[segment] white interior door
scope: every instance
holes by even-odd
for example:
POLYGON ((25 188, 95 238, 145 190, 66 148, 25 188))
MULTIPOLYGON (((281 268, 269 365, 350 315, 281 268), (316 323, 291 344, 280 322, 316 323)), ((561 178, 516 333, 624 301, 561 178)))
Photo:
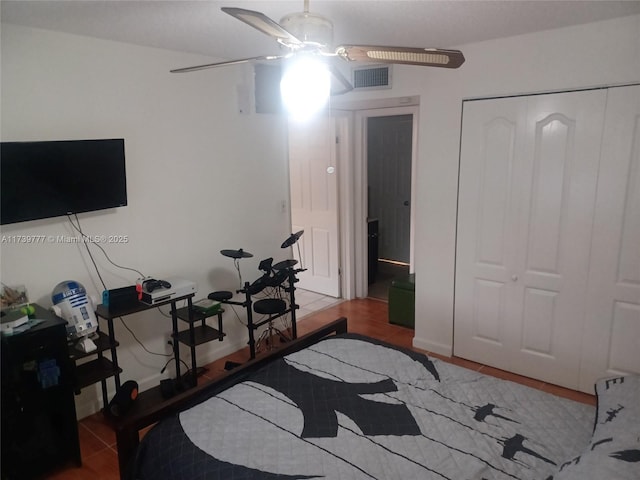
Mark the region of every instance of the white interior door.
POLYGON ((338 164, 336 144, 335 121, 326 115, 304 123, 289 122, 289 155, 292 231, 305 230, 300 242, 301 265, 307 270, 299 274, 299 287, 308 290, 336 297, 340 297, 340 288, 338 234, 338 205, 337 188, 338 164))
POLYGON ((592 245, 592 258, 586 302, 585 334, 581 356, 583 360, 580 372, 580 388, 586 391, 591 388, 596 379, 605 376, 616 376, 629 373, 640 373, 640 86, 610 88, 608 93, 602 149, 602 160, 599 174, 597 198, 592 245))
POLYGON ((587 279, 589 270, 590 238, 592 228, 606 95, 606 90, 589 91, 464 102, 460 175, 454 349, 456 355, 571 388, 577 388, 587 279))

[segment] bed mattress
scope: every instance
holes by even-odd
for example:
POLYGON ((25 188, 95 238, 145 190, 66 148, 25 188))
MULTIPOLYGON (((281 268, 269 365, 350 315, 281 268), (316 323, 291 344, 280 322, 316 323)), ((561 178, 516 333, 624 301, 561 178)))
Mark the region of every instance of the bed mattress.
POLYGON ((569 459, 575 458, 589 444, 593 431, 595 408, 510 382, 502 380, 357 335, 348 334, 326 339, 308 348, 273 362, 244 381, 157 425, 146 435, 139 450, 134 477, 142 479, 336 479, 443 479, 448 480, 479 479, 549 479, 569 459))

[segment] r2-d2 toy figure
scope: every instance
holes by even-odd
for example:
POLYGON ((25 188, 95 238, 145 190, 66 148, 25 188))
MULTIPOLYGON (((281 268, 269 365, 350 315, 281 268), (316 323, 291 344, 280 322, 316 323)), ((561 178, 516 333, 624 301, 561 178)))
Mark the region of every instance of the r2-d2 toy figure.
POLYGON ((55 287, 52 293, 53 310, 55 314, 67 321, 67 334, 70 339, 77 339, 76 348, 84 352, 89 352, 97 350, 95 343, 88 337, 97 331, 98 325, 98 321, 96 317, 91 299, 87 296, 85 288, 78 282, 72 280, 68 280, 60 283, 55 287))

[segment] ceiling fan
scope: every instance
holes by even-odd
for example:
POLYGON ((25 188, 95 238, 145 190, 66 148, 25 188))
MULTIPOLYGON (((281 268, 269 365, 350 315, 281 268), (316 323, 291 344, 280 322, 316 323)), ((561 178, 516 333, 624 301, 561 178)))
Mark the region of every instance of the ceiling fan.
MULTIPOLYGON (((328 57, 336 57, 348 61, 426 66, 432 67, 457 68, 464 63, 465 59, 461 51, 430 48, 382 46, 366 45, 341 45, 332 50, 331 45, 333 37, 333 23, 325 17, 309 11, 309 0, 304 0, 304 12, 288 14, 277 23, 261 12, 233 7, 221 7, 222 11, 247 24, 274 39, 288 52, 281 55, 266 55, 207 64, 171 70, 172 73, 183 73, 217 67, 253 62, 287 59, 295 55, 306 54, 328 57)), ((347 91, 353 88, 336 68, 331 68, 332 72, 345 86, 347 91)))

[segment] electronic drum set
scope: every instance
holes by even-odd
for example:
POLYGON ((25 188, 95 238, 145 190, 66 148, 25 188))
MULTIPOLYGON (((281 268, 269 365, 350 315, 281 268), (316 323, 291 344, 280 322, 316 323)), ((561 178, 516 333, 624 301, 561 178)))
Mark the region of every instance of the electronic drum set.
MULTIPOLYGON (((273 264, 273 258, 264 259, 259 263, 258 270, 264 273, 252 283, 243 282, 239 263, 240 259, 253 257, 254 255, 242 249, 234 250, 226 249, 219 252, 224 256, 232 258, 240 280, 240 287, 235 293, 244 295, 244 301, 233 300, 234 293, 230 291, 216 291, 209 294, 208 298, 223 304, 243 306, 246 310, 249 340, 250 358, 255 358, 257 351, 264 349, 268 350, 275 348, 274 339, 284 342, 297 338, 296 317, 296 310, 300 308, 295 301, 295 284, 299 281, 296 274, 306 270, 302 268, 294 268, 299 262, 293 258, 273 264), (282 331, 273 324, 276 319, 284 317, 290 313, 290 327, 282 331), (264 325, 268 326, 256 340, 255 336, 256 330, 264 325), (253 313, 262 315, 261 319, 254 323, 253 313), (257 301, 252 298, 260 296, 257 301)), ((302 260, 298 241, 305 231, 294 232, 282 243, 281 248, 287 248, 297 244, 298 255, 302 260)))

